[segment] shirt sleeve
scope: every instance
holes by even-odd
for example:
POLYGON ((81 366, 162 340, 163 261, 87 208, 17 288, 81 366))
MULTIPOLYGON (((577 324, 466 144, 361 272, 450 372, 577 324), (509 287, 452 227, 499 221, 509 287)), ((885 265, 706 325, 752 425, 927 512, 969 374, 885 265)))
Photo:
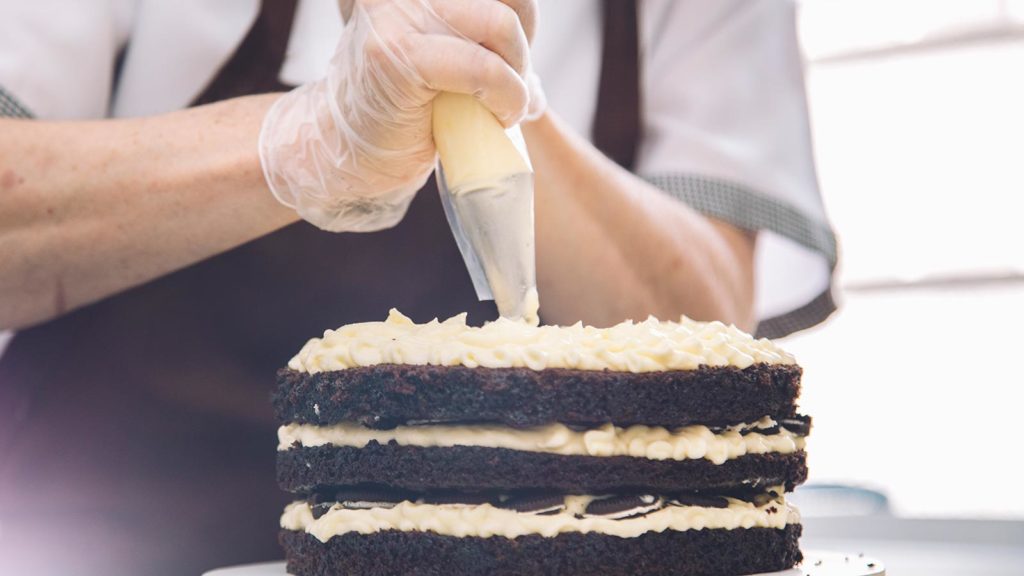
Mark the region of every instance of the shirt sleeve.
POLYGON ((759 233, 757 253, 757 303, 760 336, 779 337, 823 321, 835 308, 830 285, 837 258, 835 238, 826 218, 814 168, 801 58, 797 42, 795 5, 789 0, 648 0, 641 12, 643 135, 636 168, 638 174, 700 212, 759 233))
POLYGON ((9 94, 0 86, 0 117, 19 118, 31 118, 32 114, 13 96, 9 94))
POLYGON ((125 41, 131 4, 130 0, 100 0, 85 2, 74 0, 34 0, 30 2, 0 0, 3 14, 0 18, 0 115, 54 119, 97 118, 107 116, 115 63, 118 51, 125 41))

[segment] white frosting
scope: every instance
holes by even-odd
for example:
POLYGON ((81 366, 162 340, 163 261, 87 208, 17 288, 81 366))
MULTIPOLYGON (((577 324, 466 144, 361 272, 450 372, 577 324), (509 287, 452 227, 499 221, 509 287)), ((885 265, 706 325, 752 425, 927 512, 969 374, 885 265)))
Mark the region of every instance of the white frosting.
POLYGON ((530 287, 526 292, 522 306, 524 313, 523 321, 531 326, 538 326, 540 321, 539 316, 539 294, 536 287, 530 287))
POLYGON ((694 369, 703 365, 745 368, 755 363, 794 364, 794 358, 766 339, 755 339, 737 328, 718 322, 701 322, 682 317, 679 322, 662 322, 652 317, 642 322, 627 321, 608 328, 589 327, 578 323, 572 326, 533 326, 528 323, 501 318, 482 327, 471 327, 466 324, 466 314, 461 314, 442 322, 436 320, 418 325, 393 309, 386 321, 353 324, 326 331, 323 338, 312 338, 288 364, 292 370, 313 373, 382 364, 404 364, 501 368, 522 367, 538 370, 553 368, 639 372, 694 369))
POLYGON ((627 538, 637 537, 647 532, 678 531, 706 529, 769 528, 782 529, 788 524, 800 523, 799 512, 781 499, 760 506, 731 498, 727 508, 687 506, 669 506, 642 516, 624 519, 593 516, 580 516, 593 496, 567 496, 567 509, 559 513, 547 515, 518 512, 489 505, 434 505, 405 501, 393 507, 353 510, 336 506, 318 519, 314 519, 309 504, 303 500, 287 506, 281 518, 281 527, 288 530, 305 531, 325 543, 334 536, 350 533, 370 534, 382 531, 427 532, 459 537, 498 537, 513 538, 530 534, 552 537, 565 532, 596 533, 627 538))
POLYGON ((791 453, 804 449, 805 439, 783 428, 778 434, 766 435, 755 432, 742 435, 739 430, 753 426, 764 428, 776 425, 775 421, 767 417, 756 423, 733 426, 717 435, 704 425, 693 425, 673 430, 639 425, 623 428, 607 424, 596 429, 578 431, 558 423, 525 429, 517 429, 496 425, 457 425, 400 426, 390 430, 375 430, 353 423, 344 423, 323 427, 293 423, 282 426, 278 429, 279 451, 287 450, 296 443, 304 447, 328 445, 361 448, 373 441, 383 444, 394 442, 403 446, 436 447, 468 446, 506 449, 564 455, 597 456, 629 456, 659 460, 671 459, 682 460, 703 458, 717 464, 748 454, 791 453))

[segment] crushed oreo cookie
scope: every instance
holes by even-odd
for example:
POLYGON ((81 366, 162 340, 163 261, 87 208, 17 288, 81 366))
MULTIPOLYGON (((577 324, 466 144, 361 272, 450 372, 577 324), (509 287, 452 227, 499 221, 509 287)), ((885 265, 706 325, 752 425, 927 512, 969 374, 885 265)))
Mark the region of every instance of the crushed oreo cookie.
POLYGON ((585 509, 585 516, 599 516, 614 519, 625 519, 644 515, 662 508, 664 503, 661 498, 653 495, 624 495, 593 500, 585 509))
POLYGON ((798 436, 805 436, 809 434, 811 426, 811 418, 803 415, 796 414, 776 419, 774 424, 768 426, 758 423, 751 425, 735 425, 705 424, 713 434, 721 434, 731 430, 735 430, 739 427, 738 432, 744 436, 754 433, 769 436, 779 434, 784 429, 798 436))
POLYGON ((310 505, 313 505, 325 503, 336 503, 333 492, 326 492, 320 491, 309 495, 307 499, 310 505))
POLYGON ((412 419, 408 420, 401 425, 406 426, 419 426, 423 427, 436 426, 471 426, 494 425, 502 425, 497 422, 478 419, 456 418, 437 418, 433 419, 412 419))
POLYGON ((728 502, 725 497, 690 493, 674 494, 669 501, 669 504, 679 506, 688 506, 714 508, 728 508, 728 502))
POLYGON ((336 503, 332 502, 324 502, 324 503, 311 504, 311 509, 312 515, 314 519, 318 519, 327 513, 330 509, 334 507, 336 503))
POLYGON ((367 488, 342 488, 334 492, 335 501, 347 509, 391 508, 403 501, 414 499, 413 494, 398 490, 367 488))
POLYGON ((344 508, 351 510, 365 510, 377 508, 394 508, 398 503, 394 502, 357 500, 346 500, 338 503, 344 508))
POLYGON ((739 432, 742 436, 746 436, 750 434, 755 433, 766 436, 776 435, 780 433, 782 428, 777 424, 763 428, 756 425, 743 428, 739 432))
MULTIPOLYGON (((365 510, 377 508, 392 508, 404 501, 433 505, 478 506, 485 504, 526 514, 553 515, 569 510, 565 494, 532 492, 507 494, 489 493, 480 494, 449 492, 436 492, 421 494, 386 488, 355 487, 328 490, 311 494, 307 499, 314 519, 318 519, 334 508, 353 510, 365 510)), ((669 506, 725 509, 731 498, 759 506, 782 503, 780 494, 775 490, 744 488, 716 494, 696 492, 673 493, 663 496, 648 494, 621 494, 598 497, 588 503, 582 515, 577 513, 578 517, 600 517, 619 520, 642 516, 669 506)))
POLYGON ((498 506, 502 508, 514 510, 521 513, 531 513, 543 515, 558 513, 566 509, 565 501, 565 497, 561 495, 524 495, 509 498, 500 502, 498 506))
POLYGON ((736 431, 742 436, 746 436, 750 434, 755 433, 767 436, 775 435, 780 433, 781 429, 778 423, 768 426, 763 427, 759 422, 752 425, 730 425, 708 424, 705 425, 712 433, 718 435, 723 434, 731 430, 736 431))
POLYGON ((318 519, 336 506, 352 510, 362 510, 374 508, 392 508, 402 501, 414 499, 412 494, 397 490, 379 488, 364 488, 354 487, 320 491, 313 494, 308 499, 314 519, 318 519))
POLYGON ((760 492, 755 490, 732 490, 722 496, 724 497, 731 498, 742 502, 753 503, 756 497, 760 492))
POLYGON ((780 495, 774 490, 769 491, 760 493, 754 496, 752 502, 757 506, 763 506, 769 503, 780 501, 780 495))
POLYGON ((806 436, 810 433, 811 425, 811 421, 810 417, 797 415, 794 416, 783 418, 778 421, 778 423, 781 427, 798 436, 806 436))
POLYGON ((779 492, 773 489, 766 490, 751 487, 743 489, 733 489, 721 494, 721 497, 730 498, 758 506, 762 506, 770 502, 777 502, 781 503, 781 497, 779 492))
POLYGON ((496 498, 492 496, 479 494, 447 493, 432 493, 421 495, 419 501, 425 504, 438 505, 463 505, 474 506, 494 503, 496 498))

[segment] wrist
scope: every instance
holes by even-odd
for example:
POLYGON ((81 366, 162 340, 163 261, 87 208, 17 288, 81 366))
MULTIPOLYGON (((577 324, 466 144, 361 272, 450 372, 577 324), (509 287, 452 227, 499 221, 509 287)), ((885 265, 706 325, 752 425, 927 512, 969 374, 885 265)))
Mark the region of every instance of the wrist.
POLYGON ((366 136, 366 127, 359 124, 361 118, 330 105, 333 92, 325 80, 301 86, 269 103, 258 132, 257 164, 269 194, 294 214, 321 229, 334 232, 368 232, 392 227, 403 217, 413 196, 429 176, 434 166, 435 152, 428 138, 418 140, 430 143, 419 147, 390 146, 390 142, 376 142, 366 136))
POLYGON ((186 139, 181 152, 199 165, 192 170, 185 170, 179 176, 190 178, 195 174, 203 174, 202 178, 209 181, 209 191, 215 191, 227 197, 238 196, 237 201, 223 199, 234 204, 241 202, 252 215, 265 223, 271 230, 299 220, 294 212, 275 201, 266 182, 260 160, 258 144, 261 125, 268 110, 280 98, 282 94, 266 94, 233 99, 205 106, 201 113, 207 116, 201 120, 205 126, 191 143, 186 139))

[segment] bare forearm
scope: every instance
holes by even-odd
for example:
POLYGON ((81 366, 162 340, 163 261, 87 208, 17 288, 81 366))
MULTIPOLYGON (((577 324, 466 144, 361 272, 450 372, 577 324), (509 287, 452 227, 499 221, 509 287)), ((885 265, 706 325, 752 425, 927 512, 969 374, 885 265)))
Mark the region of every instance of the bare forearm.
POLYGON ((274 95, 239 99, 157 117, 114 121, 62 122, 0 120, 0 328, 17 328, 36 323, 175 270, 268 233, 296 219, 294 213, 276 203, 264 184, 256 147, 261 120, 274 95))
POLYGON ((753 329, 753 236, 727 224, 708 219, 612 163, 549 114, 524 128, 536 172, 538 280, 546 321, 567 324, 579 320, 597 325, 608 325, 628 318, 641 319, 650 314, 663 318, 677 318, 681 313, 699 319, 716 319, 753 329))

